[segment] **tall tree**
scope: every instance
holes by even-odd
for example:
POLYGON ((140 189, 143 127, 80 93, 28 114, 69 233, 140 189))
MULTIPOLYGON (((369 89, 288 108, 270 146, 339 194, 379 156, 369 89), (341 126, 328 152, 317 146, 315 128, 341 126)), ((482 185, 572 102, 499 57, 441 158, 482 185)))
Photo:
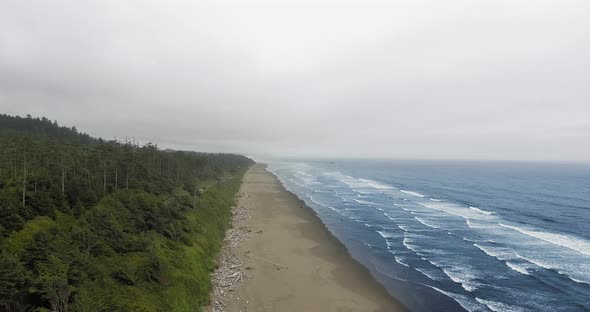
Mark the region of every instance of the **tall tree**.
POLYGON ((23 162, 23 177, 22 196, 22 206, 25 207, 26 186, 27 180, 27 157, 26 148, 26 144, 25 142, 24 148, 23 155, 24 153, 23 162))

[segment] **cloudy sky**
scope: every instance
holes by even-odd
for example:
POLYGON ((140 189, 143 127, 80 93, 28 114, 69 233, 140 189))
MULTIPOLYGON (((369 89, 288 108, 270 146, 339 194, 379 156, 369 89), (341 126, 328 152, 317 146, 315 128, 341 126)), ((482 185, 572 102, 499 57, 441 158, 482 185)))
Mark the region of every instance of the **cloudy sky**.
POLYGON ((223 1, 160 1, 0 0, 0 113, 46 116, 99 137, 135 137, 143 142, 154 141, 161 146, 197 150, 297 156, 590 161, 590 1, 493 0, 433 0, 347 1, 325 0, 223 1))

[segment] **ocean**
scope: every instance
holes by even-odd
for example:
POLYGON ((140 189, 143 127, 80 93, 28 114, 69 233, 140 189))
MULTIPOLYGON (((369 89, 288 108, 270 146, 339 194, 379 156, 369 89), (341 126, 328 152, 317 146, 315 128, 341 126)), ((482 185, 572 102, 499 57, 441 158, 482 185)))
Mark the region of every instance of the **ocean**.
POLYGON ((590 311, 590 165, 576 164, 428 161, 340 160, 332 161, 264 159, 269 171, 275 174, 286 188, 295 194, 314 210, 329 230, 344 244, 351 255, 369 270, 380 283, 397 299, 413 311, 590 311))

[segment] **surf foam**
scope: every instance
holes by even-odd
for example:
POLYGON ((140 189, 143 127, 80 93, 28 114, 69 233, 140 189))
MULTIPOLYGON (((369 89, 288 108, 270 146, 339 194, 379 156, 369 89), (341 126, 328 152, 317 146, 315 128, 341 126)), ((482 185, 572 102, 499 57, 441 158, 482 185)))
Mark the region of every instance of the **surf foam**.
POLYGON ((422 224, 428 227, 436 229, 440 229, 440 227, 435 225, 430 222, 423 219, 415 216, 414 219, 415 219, 422 224))
POLYGON ((426 197, 426 195, 421 194, 417 192, 406 190, 400 190, 400 192, 411 195, 416 196, 422 198, 426 197))
POLYGON ((471 206, 469 208, 473 210, 486 215, 491 215, 495 213, 491 211, 489 211, 483 210, 479 208, 471 206))
POLYGON ((506 265, 513 270, 519 273, 526 275, 530 275, 530 274, 525 266, 510 261, 506 261, 506 265))
POLYGON ((511 229, 532 237, 548 242, 552 244, 568 248, 583 254, 590 256, 590 242, 579 238, 567 235, 526 229, 514 226, 504 224, 500 223, 499 225, 503 227, 511 229))

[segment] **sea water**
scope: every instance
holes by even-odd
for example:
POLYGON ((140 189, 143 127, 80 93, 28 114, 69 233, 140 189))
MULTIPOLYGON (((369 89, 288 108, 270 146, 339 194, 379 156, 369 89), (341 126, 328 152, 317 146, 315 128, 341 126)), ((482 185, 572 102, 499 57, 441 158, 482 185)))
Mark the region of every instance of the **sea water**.
POLYGON ((590 311, 590 165, 525 163, 345 160, 324 161, 264 159, 269 171, 275 174, 286 188, 303 200, 313 209, 332 233, 345 245, 352 256, 369 269, 376 279, 395 297, 413 311, 590 311))

